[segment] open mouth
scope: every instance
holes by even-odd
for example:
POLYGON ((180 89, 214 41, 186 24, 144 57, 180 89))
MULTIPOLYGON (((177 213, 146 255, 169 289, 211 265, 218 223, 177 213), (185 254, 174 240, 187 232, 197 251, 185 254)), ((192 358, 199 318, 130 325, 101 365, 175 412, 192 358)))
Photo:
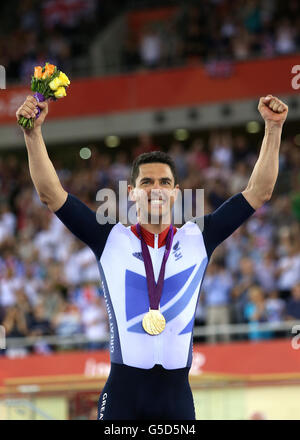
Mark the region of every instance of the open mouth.
POLYGON ((161 198, 157 199, 148 199, 148 203, 149 203, 153 206, 161 206, 165 204, 166 202, 166 200, 161 198))

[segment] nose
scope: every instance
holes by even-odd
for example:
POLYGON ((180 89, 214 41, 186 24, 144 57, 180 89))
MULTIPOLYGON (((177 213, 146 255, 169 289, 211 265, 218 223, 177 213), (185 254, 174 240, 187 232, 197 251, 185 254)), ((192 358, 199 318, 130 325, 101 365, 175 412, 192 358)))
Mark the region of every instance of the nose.
POLYGON ((152 187, 151 192, 152 196, 157 197, 161 197, 163 193, 162 188, 161 188, 159 183, 156 184, 152 186, 154 187, 152 187))
POLYGON ((160 190, 160 185, 159 181, 155 181, 152 187, 153 190, 160 190))

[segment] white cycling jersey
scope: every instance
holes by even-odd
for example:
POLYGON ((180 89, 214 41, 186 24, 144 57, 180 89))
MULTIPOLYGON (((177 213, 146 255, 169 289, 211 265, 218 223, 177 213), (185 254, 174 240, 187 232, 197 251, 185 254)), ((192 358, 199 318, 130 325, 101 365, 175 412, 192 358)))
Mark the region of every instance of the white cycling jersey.
MULTIPOLYGON (((69 230, 92 249, 97 259, 110 325, 110 352, 111 362, 150 370, 156 364, 161 365, 166 369, 177 369, 191 366, 192 358, 193 330, 196 309, 201 286, 209 259, 214 249, 240 226, 255 211, 240 192, 229 199, 211 214, 206 215, 201 219, 192 219, 176 230, 170 254, 166 264, 163 290, 160 303, 160 310, 166 319, 166 327, 160 335, 150 335, 142 328, 142 319, 149 310, 149 301, 145 269, 143 259, 140 240, 130 227, 126 227, 120 223, 102 225, 97 222, 96 214, 77 198, 70 194, 62 207, 55 213, 69 230), (200 224, 205 224, 202 233, 200 224)), ((154 246, 148 245, 152 261, 155 279, 157 282, 166 245, 158 246, 158 241, 154 239, 154 246)))

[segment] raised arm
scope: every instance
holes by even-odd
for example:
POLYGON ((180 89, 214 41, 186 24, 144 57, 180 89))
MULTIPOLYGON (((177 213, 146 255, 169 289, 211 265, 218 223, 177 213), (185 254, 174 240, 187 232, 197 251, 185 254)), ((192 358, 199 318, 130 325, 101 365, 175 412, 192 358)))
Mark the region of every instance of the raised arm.
POLYGON ((41 112, 39 118, 35 120, 35 124, 34 128, 30 130, 22 129, 24 133, 25 142, 27 149, 30 174, 35 187, 41 201, 53 212, 57 210, 63 205, 67 198, 67 193, 63 188, 48 154, 43 138, 41 128, 42 125, 48 112, 48 103, 44 102, 38 103, 33 96, 28 96, 25 102, 19 108, 16 113, 17 121, 22 116, 28 118, 35 117, 36 113, 36 106, 40 106, 41 112))
POLYGON ((28 96, 25 102, 16 112, 17 120, 21 115, 30 118, 35 116, 36 104, 42 109, 39 117, 35 122, 35 127, 31 130, 26 130, 22 128, 28 153, 30 175, 41 201, 54 213, 74 235, 90 247, 98 259, 100 258, 108 236, 113 225, 108 223, 104 224, 100 224, 97 220, 97 214, 75 196, 66 192, 62 186, 52 163, 48 155, 46 147, 42 136, 41 127, 48 112, 48 106, 47 102, 38 103, 32 96, 28 96))
POLYGON ((278 174, 279 162, 279 153, 282 128, 288 112, 288 106, 272 95, 267 95, 269 96, 260 98, 258 109, 265 122, 265 132, 259 156, 252 173, 246 188, 242 193, 245 198, 254 209, 258 209, 271 198, 278 174))

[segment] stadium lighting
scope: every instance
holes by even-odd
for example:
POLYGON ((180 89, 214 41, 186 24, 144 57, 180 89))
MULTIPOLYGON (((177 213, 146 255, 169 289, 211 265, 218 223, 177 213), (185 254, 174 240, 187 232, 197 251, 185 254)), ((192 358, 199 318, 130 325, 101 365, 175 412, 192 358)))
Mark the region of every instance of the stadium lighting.
POLYGON ((91 150, 89 148, 85 147, 83 147, 82 149, 81 147, 79 154, 82 159, 89 159, 91 156, 91 150))
POLYGON ((119 137, 114 135, 110 135, 105 138, 105 143, 107 147, 112 148, 118 147, 120 144, 120 139, 119 137))
POLYGON ((174 138, 178 141, 183 141, 187 140, 189 136, 189 132, 185 129, 181 128, 180 129, 176 129, 174 133, 174 138))
POLYGON ((254 134, 259 132, 261 128, 260 123, 256 121, 249 121, 246 125, 246 131, 249 133, 254 134))

